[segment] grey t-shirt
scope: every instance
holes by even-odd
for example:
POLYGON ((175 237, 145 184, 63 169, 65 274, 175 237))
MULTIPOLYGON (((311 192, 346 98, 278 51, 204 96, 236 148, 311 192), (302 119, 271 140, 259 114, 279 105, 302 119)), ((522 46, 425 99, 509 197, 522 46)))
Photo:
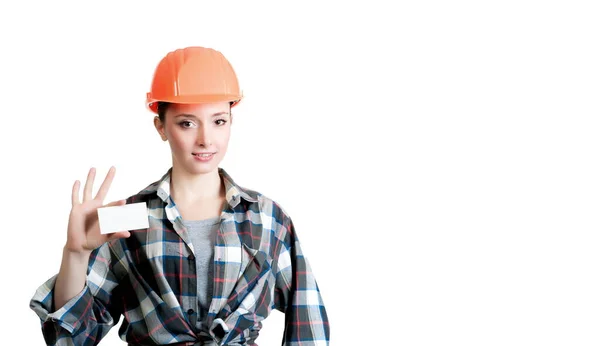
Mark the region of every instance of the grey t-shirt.
POLYGON ((198 319, 198 328, 203 329, 202 325, 206 320, 208 309, 212 299, 214 268, 213 262, 214 256, 214 245, 217 232, 220 226, 220 217, 200 220, 184 220, 183 222, 188 231, 189 236, 194 248, 197 274, 197 289, 199 304, 199 310, 201 313, 198 319))

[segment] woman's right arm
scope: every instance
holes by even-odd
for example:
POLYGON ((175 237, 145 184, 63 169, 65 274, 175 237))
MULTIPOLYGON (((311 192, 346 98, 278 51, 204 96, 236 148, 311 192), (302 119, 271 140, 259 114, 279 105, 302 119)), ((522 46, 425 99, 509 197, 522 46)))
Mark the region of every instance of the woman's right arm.
POLYGON ((57 276, 54 288, 54 309, 57 310, 61 308, 70 300, 78 294, 85 288, 87 275, 87 270, 91 253, 91 252, 78 253, 71 251, 65 246, 63 249, 62 260, 59 272, 57 276))
POLYGON ((59 273, 38 288, 31 302, 31 307, 40 317, 44 337, 48 345, 74 344, 81 345, 96 345, 100 340, 118 320, 116 314, 119 310, 117 306, 112 304, 114 290, 118 282, 111 265, 113 255, 107 242, 129 236, 129 232, 120 232, 107 235, 100 232, 97 214, 98 207, 124 205, 126 201, 122 200, 103 205, 103 200, 113 179, 115 171, 112 166, 95 198, 91 198, 95 168, 90 169, 84 191, 83 201, 79 202, 79 180, 74 183, 72 194, 72 208, 69 218, 66 243, 63 249, 62 261, 59 273))
MULTIPOLYGON (((56 309, 60 308, 68 301, 78 294, 85 286, 89 261, 91 252, 103 244, 114 239, 129 237, 129 232, 120 232, 108 235, 101 233, 96 210, 101 207, 115 174, 115 168, 111 167, 95 198, 92 198, 92 191, 96 170, 92 167, 88 174, 84 191, 83 202, 79 202, 79 190, 80 184, 78 180, 74 183, 72 191, 72 208, 69 218, 67 234, 67 242, 63 250, 62 262, 55 286, 54 304, 56 309)), ((113 206, 125 204, 125 200, 120 200, 104 206, 113 206)))

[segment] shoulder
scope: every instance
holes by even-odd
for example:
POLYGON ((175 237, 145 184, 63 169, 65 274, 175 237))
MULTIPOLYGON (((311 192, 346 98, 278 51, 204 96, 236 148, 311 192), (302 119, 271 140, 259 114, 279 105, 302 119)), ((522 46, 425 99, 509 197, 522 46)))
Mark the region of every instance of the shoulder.
MULTIPOLYGON (((254 201, 245 201, 248 207, 243 208, 246 212, 251 211, 250 215, 246 215, 243 217, 253 219, 253 223, 260 224, 260 228, 261 232, 269 232, 276 239, 283 244, 292 244, 296 238, 295 233, 295 229, 292 221, 292 217, 284 207, 281 202, 256 190, 246 188, 242 188, 248 195, 253 197, 254 201)), ((289 246, 285 246, 287 249, 289 246)))
POLYGON ((280 222, 289 219, 289 215, 280 203, 271 197, 260 191, 246 185, 237 183, 229 174, 226 170, 220 167, 219 171, 224 181, 227 199, 234 204, 243 203, 246 205, 246 209, 261 213, 261 216, 270 217, 280 222))
POLYGON ((290 215, 279 201, 259 191, 242 187, 243 192, 252 199, 246 201, 250 203, 250 204, 254 204, 258 211, 266 216, 273 218, 282 223, 291 219, 290 215))
POLYGON ((255 206, 257 206, 262 232, 269 232, 274 239, 277 239, 277 242, 282 249, 290 249, 297 240, 296 230, 290 213, 286 210, 281 201, 255 190, 250 190, 246 189, 249 193, 253 193, 256 198, 255 206))

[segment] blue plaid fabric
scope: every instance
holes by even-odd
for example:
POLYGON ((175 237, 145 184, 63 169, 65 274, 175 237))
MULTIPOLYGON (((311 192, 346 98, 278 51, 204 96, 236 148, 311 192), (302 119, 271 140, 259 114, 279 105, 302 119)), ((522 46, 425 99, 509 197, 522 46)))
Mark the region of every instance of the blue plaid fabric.
POLYGON ((254 345, 264 319, 275 309, 285 313, 285 328, 281 344, 291 346, 328 345, 330 330, 326 311, 316 280, 303 253, 291 218, 276 202, 257 192, 237 185, 223 168, 217 168, 225 186, 227 202, 221 214, 221 226, 217 236, 214 252, 214 292, 208 315, 208 330, 197 330, 198 306, 196 272, 194 249, 177 208, 170 196, 170 181, 171 167, 163 177, 127 199, 127 203, 145 202, 148 208, 149 228, 131 231, 131 237, 107 243, 93 251, 89 261, 87 283, 83 290, 56 312, 53 307, 53 291, 56 275, 49 279, 37 289, 30 305, 40 318, 43 335, 48 345, 96 345, 119 320, 124 317, 119 333, 122 339, 131 345, 200 345, 204 342, 213 342, 219 345, 254 345))

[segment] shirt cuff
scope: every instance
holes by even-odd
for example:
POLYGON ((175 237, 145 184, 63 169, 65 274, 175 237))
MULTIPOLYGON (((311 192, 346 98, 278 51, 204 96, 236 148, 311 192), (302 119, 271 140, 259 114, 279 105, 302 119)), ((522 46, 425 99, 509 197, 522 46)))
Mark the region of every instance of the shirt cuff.
POLYGON ((53 312, 49 312, 54 308, 54 288, 57 276, 55 275, 37 289, 35 298, 31 302, 32 309, 36 311, 42 322, 45 323, 50 321, 65 329, 70 333, 74 331, 78 324, 82 316, 90 307, 90 302, 93 298, 86 283, 83 289, 75 296, 65 303, 63 307, 53 312))
POLYGON ((63 307, 52 313, 48 314, 48 318, 70 332, 71 334, 77 326, 81 319, 82 314, 88 307, 90 299, 92 299, 91 294, 86 283, 82 291, 67 302, 63 307))

